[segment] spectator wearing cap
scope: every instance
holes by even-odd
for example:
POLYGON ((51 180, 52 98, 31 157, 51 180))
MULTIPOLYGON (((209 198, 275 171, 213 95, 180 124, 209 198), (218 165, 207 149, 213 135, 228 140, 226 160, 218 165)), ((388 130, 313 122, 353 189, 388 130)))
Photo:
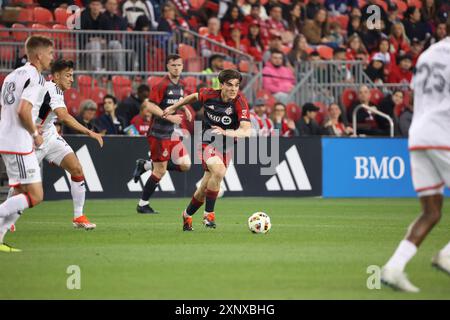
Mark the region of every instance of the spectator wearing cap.
POLYGON ((287 26, 287 22, 283 19, 283 11, 281 5, 275 5, 271 7, 270 12, 270 16, 268 20, 266 21, 266 25, 269 31, 269 32, 273 30, 277 31, 282 33, 282 32, 286 31, 287 26))
POLYGON ((275 97, 279 101, 286 104, 288 102, 288 98, 290 91, 294 88, 295 84, 295 77, 293 71, 288 67, 284 66, 284 54, 280 51, 276 50, 272 51, 270 61, 268 61, 262 71, 263 75, 263 88, 275 97))
POLYGON ((149 96, 150 92, 149 86, 145 84, 141 84, 138 88, 136 93, 131 93, 130 96, 121 101, 117 109, 117 114, 126 120, 125 126, 128 126, 132 118, 138 114, 139 114, 141 105, 149 96))
POLYGON ((265 62, 265 63, 270 59, 272 50, 273 51, 278 51, 283 52, 283 47, 282 38, 280 33, 276 31, 272 31, 270 35, 270 38, 267 50, 264 52, 263 57, 263 62, 265 62))
POLYGON ((359 89, 358 94, 358 100, 351 107, 347 115, 348 116, 348 120, 351 124, 353 121, 353 112, 358 106, 362 105, 366 107, 358 110, 357 117, 357 130, 359 134, 372 135, 382 135, 383 131, 379 130, 377 121, 375 113, 371 112, 372 111, 365 109, 368 107, 372 108, 377 109, 377 107, 370 103, 371 95, 370 89, 366 85, 362 85, 359 89))
MULTIPOLYGON (((209 68, 206 69, 201 72, 206 75, 217 73, 220 73, 224 68, 224 62, 225 58, 223 55, 219 54, 214 54, 210 56, 209 61, 209 68)), ((220 84, 219 80, 217 76, 212 77, 210 76, 211 77, 206 77, 206 81, 212 89, 220 89, 220 84)))
MULTIPOLYGON (((220 32, 221 24, 220 20, 216 17, 211 17, 208 21, 208 26, 207 24, 208 32, 205 37, 211 40, 218 42, 219 44, 226 45, 225 40, 220 32)), ((203 57, 209 57, 215 53, 221 52, 224 50, 221 47, 210 43, 209 41, 201 40, 201 52, 203 57)))
POLYGON ((302 116, 296 124, 296 127, 298 131, 300 136, 321 135, 321 130, 318 124, 315 119, 316 119, 317 114, 320 109, 312 103, 305 103, 302 108, 302 116))
POLYGON ((260 14, 261 10, 265 11, 264 7, 259 4, 255 4, 251 6, 251 9, 250 14, 245 16, 244 19, 244 23, 247 27, 248 30, 250 26, 250 25, 256 23, 259 25, 261 38, 266 44, 269 40, 270 34, 265 21, 266 21, 268 17, 266 18, 262 18, 260 14))
POLYGON ((426 38, 430 36, 432 31, 428 24, 422 20, 421 13, 420 9, 414 6, 410 6, 405 13, 403 22, 405 29, 406 34, 409 39, 417 38, 418 40, 422 42, 426 40, 426 38))
POLYGON ((366 74, 374 83, 379 84, 383 84, 385 81, 384 63, 385 59, 381 54, 375 54, 372 58, 369 64, 365 70, 364 70, 366 74))
POLYGON ((249 47, 249 43, 247 39, 246 38, 242 38, 242 32, 241 34, 242 26, 243 25, 235 23, 237 24, 231 24, 230 29, 231 33, 230 34, 230 40, 227 41, 227 45, 245 53, 248 53, 249 47))
POLYGON ((447 35, 446 23, 445 22, 441 22, 437 24, 436 29, 434 33, 426 42, 424 48, 425 50, 430 46, 440 41, 446 37, 447 35))
MULTIPOLYGON (((90 99, 86 99, 81 102, 80 107, 80 111, 79 115, 74 118, 82 125, 90 130, 98 133, 100 132, 97 125, 96 126, 95 120, 97 109, 97 105, 94 101, 90 99)), ((64 134, 78 134, 78 131, 66 126, 64 126, 63 130, 64 134)))
POLYGON ((379 44, 378 46, 378 50, 372 55, 371 59, 376 55, 381 58, 385 65, 385 69, 389 69, 392 62, 395 64, 395 57, 390 51, 390 44, 389 39, 385 38, 384 38, 382 39, 381 39, 379 44))
POLYGON ((101 134, 112 135, 120 135, 124 133, 124 129, 126 126, 126 120, 121 116, 116 114, 117 104, 117 100, 114 96, 110 95, 106 95, 103 99, 103 104, 105 112, 104 114, 100 116, 97 120, 97 125, 99 128, 101 134))
POLYGON ((315 14, 314 19, 306 20, 303 30, 303 34, 304 34, 309 44, 316 45, 324 44, 330 42, 328 38, 329 34, 329 28, 327 20, 327 11, 323 9, 319 9, 315 14))
POLYGON ((129 124, 133 125, 141 136, 146 136, 151 124, 152 116, 151 109, 150 105, 146 104, 142 104, 140 109, 140 113, 134 117, 133 118, 129 124))
MULTIPOLYGON (((225 40, 225 41, 229 41, 231 38, 231 30, 232 32, 231 26, 238 25, 242 25, 244 22, 244 17, 239 8, 236 4, 230 4, 224 16, 221 20, 222 27, 221 28, 221 33, 225 40)), ((247 30, 242 29, 241 34, 245 36, 247 32, 247 30)))
POLYGON ((405 55, 399 57, 398 60, 398 65, 392 67, 389 74, 388 81, 390 83, 398 83, 409 84, 411 81, 413 75, 412 68, 412 58, 409 54, 405 54, 405 55))
POLYGON ((250 120, 253 128, 257 136, 269 136, 273 134, 273 123, 271 119, 267 115, 267 107, 266 103, 264 99, 257 99, 250 113, 250 120))
POLYGON ((246 38, 248 42, 248 52, 255 60, 259 62, 262 61, 265 45, 260 32, 260 27, 259 23, 255 20, 249 25, 248 29, 247 38, 246 38))
POLYGON ((328 117, 324 122, 322 130, 324 134, 332 136, 348 136, 352 134, 354 130, 350 126, 346 126, 346 125, 343 121, 341 108, 336 103, 332 103, 328 108, 328 117))
POLYGON ((288 119, 286 115, 286 107, 283 103, 277 102, 274 106, 273 111, 271 115, 274 130, 278 130, 279 136, 284 137, 288 137, 299 136, 298 131, 295 125, 295 123, 292 119, 288 119))

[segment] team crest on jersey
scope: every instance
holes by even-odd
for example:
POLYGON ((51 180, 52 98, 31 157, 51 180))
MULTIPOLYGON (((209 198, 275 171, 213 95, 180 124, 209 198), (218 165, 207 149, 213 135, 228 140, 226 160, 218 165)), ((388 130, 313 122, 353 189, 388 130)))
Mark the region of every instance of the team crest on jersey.
POLYGON ((233 113, 233 111, 231 107, 230 107, 226 109, 225 112, 228 116, 229 115, 233 113))
POLYGON ((167 157, 168 155, 168 150, 166 149, 164 149, 163 154, 162 153, 163 157, 167 157))

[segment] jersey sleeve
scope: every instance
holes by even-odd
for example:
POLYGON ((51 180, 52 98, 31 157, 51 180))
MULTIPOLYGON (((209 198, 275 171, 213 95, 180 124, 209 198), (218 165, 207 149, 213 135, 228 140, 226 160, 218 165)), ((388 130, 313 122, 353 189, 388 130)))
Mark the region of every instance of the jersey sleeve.
POLYGON ((203 103, 205 102, 215 94, 215 90, 211 88, 201 88, 199 92, 199 94, 198 98, 199 102, 203 103))
POLYGON ((50 99, 50 107, 52 111, 58 108, 67 108, 64 101, 64 96, 62 91, 54 85, 53 84, 53 88, 49 89, 50 99))
POLYGON ((243 95, 239 94, 236 100, 236 108, 237 116, 239 121, 250 121, 250 117, 248 104, 246 99, 243 95))
POLYGON ((156 104, 159 105, 162 103, 166 89, 166 86, 164 80, 163 80, 157 85, 153 87, 152 88, 150 94, 150 101, 151 101, 156 104))
POLYGON ((40 75, 32 75, 24 84, 24 89, 20 98, 29 102, 33 105, 35 105, 41 94, 41 91, 44 90, 44 84, 42 80, 40 75))

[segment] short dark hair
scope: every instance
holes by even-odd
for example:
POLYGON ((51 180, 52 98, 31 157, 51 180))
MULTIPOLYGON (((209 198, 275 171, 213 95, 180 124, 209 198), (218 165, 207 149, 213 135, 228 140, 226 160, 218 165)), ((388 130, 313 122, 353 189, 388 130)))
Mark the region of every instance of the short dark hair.
POLYGON ((182 57, 178 54, 169 54, 166 59, 166 64, 168 64, 171 60, 175 60, 182 59, 182 57))
POLYGON ((284 56, 284 53, 281 51, 277 49, 271 49, 270 52, 271 55, 276 54, 280 54, 284 56))
POLYGON ((137 88, 137 92, 139 93, 142 93, 144 91, 150 91, 150 87, 146 84, 142 84, 137 88))
POLYGON ((114 96, 110 94, 108 94, 104 96, 103 101, 107 100, 105 99, 109 99, 113 100, 113 103, 116 104, 117 104, 117 98, 114 96))
POLYGON ((44 36, 38 35, 34 35, 29 37, 28 37, 25 43, 26 54, 29 56, 34 51, 39 48, 42 47, 44 48, 53 47, 54 45, 53 41, 49 38, 44 36))
POLYGON ((225 69, 227 70, 222 70, 219 74, 218 79, 221 84, 223 84, 229 81, 234 79, 238 79, 240 83, 242 81, 242 77, 241 73, 236 70, 232 69, 225 69))
POLYGON ((54 74, 62 71, 66 69, 74 69, 74 62, 70 60, 61 59, 57 59, 59 60, 54 61, 51 66, 51 74, 54 74))

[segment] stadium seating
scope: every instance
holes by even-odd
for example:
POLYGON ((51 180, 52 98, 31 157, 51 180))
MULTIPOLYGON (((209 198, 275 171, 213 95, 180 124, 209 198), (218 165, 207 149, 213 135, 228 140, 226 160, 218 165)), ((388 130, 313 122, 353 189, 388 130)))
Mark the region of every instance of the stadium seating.
POLYGON ((11 3, 13 5, 23 5, 28 7, 32 7, 37 5, 34 0, 12 0, 11 3))
POLYGON ((331 60, 333 57, 333 49, 330 47, 324 45, 320 45, 317 47, 317 51, 322 58, 326 60, 331 60))
POLYGON ((261 89, 257 91, 256 96, 257 98, 261 98, 265 100, 267 106, 273 107, 274 105, 277 101, 270 93, 263 89, 261 89))
POLYGON ((295 122, 297 122, 301 117, 301 113, 302 113, 301 109, 297 104, 293 103, 290 103, 286 105, 286 114, 287 118, 292 120, 295 122))
POLYGON ((223 64, 225 70, 226 69, 237 69, 237 66, 233 63, 229 61, 225 60, 223 64))
POLYGON ((70 114, 74 116, 76 116, 79 112, 79 108, 80 104, 83 99, 77 89, 73 88, 70 88, 64 92, 64 97, 66 105, 70 114))
POLYGON ((422 8, 422 1, 420 0, 409 0, 407 1, 408 5, 408 6, 412 6, 416 7, 420 9, 422 8))
POLYGON ((162 77, 154 76, 150 76, 152 77, 148 77, 147 81, 147 85, 148 84, 150 88, 152 88, 158 84, 162 79, 162 77))
POLYGON ((344 90, 341 97, 342 101, 342 103, 347 110, 348 110, 357 99, 358 95, 356 91, 354 89, 348 88, 344 90))
POLYGON ((21 23, 32 23, 35 21, 34 18, 33 9, 26 8, 22 8, 19 13, 18 18, 17 16, 17 21, 21 23))
POLYGON ((130 94, 132 90, 131 85, 132 87, 132 83, 131 81, 128 77, 124 76, 119 76, 117 75, 112 77, 112 83, 114 95, 115 95, 117 99, 122 100, 130 94))
MULTIPOLYGON (((26 40, 28 36, 28 33, 24 31, 15 31, 11 33, 13 36, 15 41, 17 41, 22 42, 26 40)), ((12 29, 22 29, 26 28, 26 26, 22 24, 19 23, 15 23, 12 25, 12 29)))
POLYGON ((382 92, 378 89, 376 88, 374 88, 370 90, 371 96, 370 102, 376 106, 378 106, 381 101, 382 100, 384 96, 382 92))
POLYGON ((51 11, 45 8, 41 7, 35 7, 33 12, 34 14, 34 22, 42 24, 49 24, 53 23, 54 19, 53 20, 53 15, 51 11))
POLYGON ((198 33, 202 36, 206 36, 208 33, 209 32, 207 27, 200 27, 198 31, 198 33))
POLYGON ((189 3, 191 4, 191 8, 194 10, 198 10, 198 9, 202 8, 205 2, 205 0, 190 0, 189 3))
POLYGON ((114 95, 118 101, 122 101, 123 100, 129 96, 130 96, 133 90, 132 91, 132 87, 128 87, 128 86, 126 87, 119 87, 114 93, 114 95))
POLYGON ((10 36, 9 31, 5 30, 1 30, 2 29, 7 28, 4 25, 0 24, 0 35, 0 39, 8 39, 10 36))
POLYGON ((186 85, 185 88, 187 94, 191 94, 197 91, 197 85, 201 83, 201 82, 198 78, 191 76, 187 76, 189 77, 184 77, 183 79, 186 85))
POLYGON ((91 95, 92 91, 97 85, 97 80, 93 79, 92 78, 92 77, 88 75, 80 75, 77 77, 77 81, 80 94, 85 98, 89 98, 91 95))
POLYGON ((63 8, 56 8, 54 12, 55 17, 55 21, 60 24, 65 25, 66 25, 68 17, 70 17, 71 14, 67 12, 67 10, 63 8))
POLYGON ((39 30, 41 30, 33 33, 36 35, 40 35, 45 36, 50 38, 51 36, 52 35, 48 32, 41 31, 44 30, 50 30, 50 28, 45 25, 37 23, 36 23, 32 25, 32 29, 39 30))
POLYGON ((197 52, 195 48, 189 45, 181 43, 180 45, 179 43, 179 54, 184 61, 197 56, 197 52))
POLYGON ((97 103, 99 105, 103 104, 103 99, 107 94, 107 90, 104 88, 97 87, 93 88, 90 94, 90 99, 91 99, 97 103))
POLYGON ((1 46, 0 47, 0 61, 10 61, 15 59, 15 46, 3 45, 1 46))

